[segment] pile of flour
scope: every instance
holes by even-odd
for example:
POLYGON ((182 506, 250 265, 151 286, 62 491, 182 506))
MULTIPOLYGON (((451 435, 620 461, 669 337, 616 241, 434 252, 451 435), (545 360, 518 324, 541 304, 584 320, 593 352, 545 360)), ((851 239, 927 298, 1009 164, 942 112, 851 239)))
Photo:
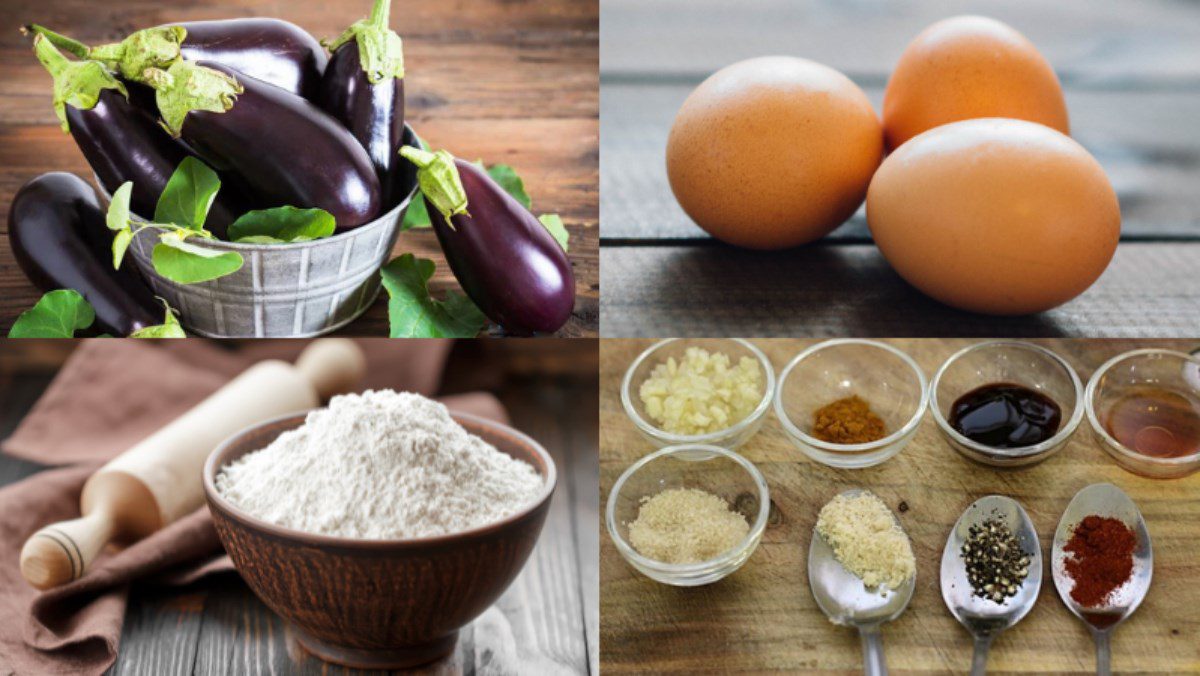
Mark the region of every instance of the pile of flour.
POLYGON ((503 518, 530 504, 543 488, 544 482, 531 465, 502 453, 452 420, 445 406, 417 394, 385 390, 333 397, 328 407, 311 412, 301 427, 283 434, 265 448, 246 455, 223 468, 216 478, 216 487, 223 496, 255 518, 308 533, 367 539, 397 539, 433 536, 471 529, 503 518))

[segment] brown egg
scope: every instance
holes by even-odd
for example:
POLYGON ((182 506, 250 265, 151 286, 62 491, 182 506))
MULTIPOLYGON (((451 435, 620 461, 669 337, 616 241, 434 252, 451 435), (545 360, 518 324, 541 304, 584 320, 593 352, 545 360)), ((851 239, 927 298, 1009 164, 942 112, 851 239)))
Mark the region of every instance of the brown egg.
POLYGON ((948 305, 980 313, 1010 315, 1040 312, 1061 305, 1086 290, 1105 270, 1116 250, 1121 226, 1117 196, 1099 163, 1078 143, 1049 127, 1024 121, 992 118, 958 122, 936 128, 909 140, 883 162, 869 187, 866 216, 876 244, 897 272, 919 290, 948 305))
POLYGON ((1068 134, 1069 122, 1063 93, 1055 71, 1029 40, 1008 25, 990 18, 975 16, 960 16, 937 22, 918 35, 903 52, 887 85, 883 106, 883 123, 888 151, 893 150, 909 139, 932 128, 959 120, 989 117, 1013 118, 1038 122, 1068 134))
POLYGON ((673 124, 667 147, 667 168, 672 190, 686 213, 712 236, 735 245, 759 249, 784 249, 821 238, 851 216, 862 202, 871 177, 882 156, 882 136, 878 119, 864 93, 843 74, 815 62, 789 57, 763 57, 736 63, 713 74, 686 99, 673 124))

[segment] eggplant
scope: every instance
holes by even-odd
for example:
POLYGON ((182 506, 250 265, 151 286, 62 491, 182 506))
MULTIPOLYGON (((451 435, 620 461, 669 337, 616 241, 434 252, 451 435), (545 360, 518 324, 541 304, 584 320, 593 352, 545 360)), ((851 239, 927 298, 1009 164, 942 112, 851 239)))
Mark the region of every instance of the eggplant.
MULTIPOLYGON (((190 153, 162 129, 155 120, 131 102, 123 85, 97 61, 71 62, 47 40, 39 34, 34 41, 35 53, 54 79, 54 107, 65 131, 70 133, 102 185, 110 194, 127 181, 133 181, 131 206, 135 214, 152 219, 159 198, 175 169, 190 153)), ((236 203, 230 191, 218 194, 210 210, 206 226, 221 237, 230 224, 247 209, 236 203)))
POLYGON ((148 69, 150 83, 157 91, 157 103, 165 127, 219 170, 230 170, 242 178, 262 205, 323 209, 333 215, 339 229, 346 230, 371 221, 381 212, 380 184, 366 152, 343 126, 308 100, 215 63, 178 60, 167 70, 148 69))
POLYGON ((38 25, 29 25, 26 30, 45 35, 61 48, 81 58, 99 60, 129 80, 142 83, 145 68, 166 69, 181 56, 186 59, 219 63, 247 75, 310 99, 316 96, 327 61, 324 48, 313 36, 295 24, 275 18, 244 18, 237 19, 198 21, 164 25, 137 31, 121 42, 91 47, 38 25))
POLYGON ((99 328, 115 335, 128 336, 139 329, 162 324, 163 308, 131 265, 117 271, 112 264, 111 235, 105 224, 105 212, 91 186, 78 176, 61 171, 41 175, 25 184, 14 196, 9 212, 8 233, 10 244, 19 265, 32 282, 43 291, 74 288, 94 307, 99 328))
POLYGON ((477 165, 455 158, 446 151, 430 152, 405 145, 400 154, 418 166, 417 177, 437 238, 455 276, 466 293, 486 316, 515 336, 557 331, 569 318, 574 306, 575 288, 571 265, 564 251, 539 221, 477 165))
POLYGON ((320 107, 342 123, 368 152, 380 181, 386 211, 406 196, 410 186, 396 167, 408 164, 399 157, 398 152, 403 143, 405 103, 402 44, 399 36, 388 28, 389 0, 376 0, 369 18, 354 23, 336 39, 326 43, 332 54, 324 73, 316 101, 320 107))

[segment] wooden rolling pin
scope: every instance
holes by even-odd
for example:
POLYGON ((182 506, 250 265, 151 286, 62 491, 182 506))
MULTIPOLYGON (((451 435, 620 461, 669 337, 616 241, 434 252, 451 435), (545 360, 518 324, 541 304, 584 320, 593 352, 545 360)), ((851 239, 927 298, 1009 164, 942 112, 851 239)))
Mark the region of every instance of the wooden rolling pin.
POLYGON ((252 425, 278 416, 313 408, 334 395, 345 392, 360 382, 365 370, 365 358, 356 344, 346 339, 321 339, 309 344, 294 364, 272 359, 256 363, 192 409, 97 470, 84 485, 81 497, 81 518, 49 525, 28 538, 21 553, 20 572, 37 589, 48 589, 78 579, 109 541, 128 543, 143 538, 203 505, 202 469, 209 454, 226 438, 252 425))

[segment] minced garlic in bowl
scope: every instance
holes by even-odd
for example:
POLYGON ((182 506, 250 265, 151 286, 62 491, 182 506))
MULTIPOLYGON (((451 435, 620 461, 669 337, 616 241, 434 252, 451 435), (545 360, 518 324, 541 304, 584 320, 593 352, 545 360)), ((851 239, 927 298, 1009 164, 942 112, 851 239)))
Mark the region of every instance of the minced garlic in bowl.
POLYGON ((671 357, 656 366, 640 387, 639 394, 647 416, 665 432, 683 435, 700 435, 719 431, 730 427, 750 416, 763 398, 763 374, 760 365, 750 356, 742 356, 735 365, 728 355, 720 352, 712 353, 700 347, 688 347, 681 361, 671 357))

